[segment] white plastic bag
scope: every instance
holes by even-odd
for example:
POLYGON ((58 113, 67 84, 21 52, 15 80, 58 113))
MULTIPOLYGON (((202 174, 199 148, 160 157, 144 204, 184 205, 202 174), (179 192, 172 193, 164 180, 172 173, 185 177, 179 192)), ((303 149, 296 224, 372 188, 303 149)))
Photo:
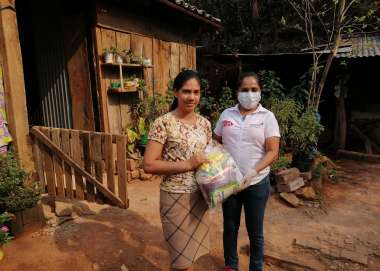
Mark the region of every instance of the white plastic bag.
POLYGON ((237 193, 240 189, 241 184, 243 177, 236 163, 230 154, 217 142, 213 142, 205 149, 205 155, 210 162, 202 165, 198 169, 195 176, 198 184, 204 197, 210 208, 214 208, 215 207, 233 194, 237 193))

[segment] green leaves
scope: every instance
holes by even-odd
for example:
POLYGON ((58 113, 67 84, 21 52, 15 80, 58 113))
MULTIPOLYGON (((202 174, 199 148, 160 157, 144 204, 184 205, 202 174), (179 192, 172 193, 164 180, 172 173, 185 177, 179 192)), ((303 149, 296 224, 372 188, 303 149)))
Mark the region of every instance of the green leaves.
POLYGON ((33 186, 27 186, 25 183, 28 175, 20 166, 18 161, 15 157, 13 153, 9 153, 4 155, 0 155, 0 212, 3 211, 15 212, 18 211, 35 206, 39 199, 40 195, 40 190, 37 184, 33 186))
POLYGON ((201 98, 200 104, 199 106, 202 113, 210 116, 210 120, 213 128, 221 113, 226 109, 235 105, 236 103, 235 94, 233 90, 227 86, 223 86, 221 91, 217 95, 217 97, 212 96, 207 90, 201 98))
POLYGON ((323 125, 321 125, 319 121, 315 110, 308 110, 302 114, 299 118, 295 119, 294 123, 290 129, 289 134, 290 141, 294 151, 300 153, 307 154, 317 145, 319 137, 324 130, 323 125))

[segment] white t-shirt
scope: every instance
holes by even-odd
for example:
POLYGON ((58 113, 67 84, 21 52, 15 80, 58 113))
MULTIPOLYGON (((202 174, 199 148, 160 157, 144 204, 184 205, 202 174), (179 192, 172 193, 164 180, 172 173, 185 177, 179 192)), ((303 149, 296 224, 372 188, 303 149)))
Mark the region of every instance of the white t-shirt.
MULTIPOLYGON (((258 106, 257 110, 245 116, 241 115, 238 105, 237 106, 226 109, 221 115, 214 130, 215 134, 222 137, 222 142, 225 148, 232 156, 236 162, 244 176, 262 160, 266 153, 265 148, 265 139, 272 137, 280 137, 280 133, 278 123, 273 113, 260 105, 258 106)), ((269 165, 268 167, 259 172, 259 174, 251 180, 250 185, 257 184, 267 176, 270 171, 269 165)))

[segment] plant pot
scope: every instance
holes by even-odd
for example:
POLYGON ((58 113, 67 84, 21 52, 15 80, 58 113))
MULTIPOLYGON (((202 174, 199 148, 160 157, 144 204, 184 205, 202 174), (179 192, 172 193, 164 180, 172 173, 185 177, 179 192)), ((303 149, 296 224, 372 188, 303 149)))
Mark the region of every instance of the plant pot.
POLYGON ((142 64, 144 67, 148 67, 151 66, 151 59, 147 58, 146 58, 142 60, 142 64))
POLYGON ((110 64, 108 63, 113 63, 114 57, 113 58, 113 53, 110 53, 108 52, 103 54, 103 59, 104 63, 110 64))
POLYGON ((38 203, 36 206, 20 211, 14 213, 12 219, 10 222, 5 224, 10 228, 10 231, 11 235, 15 236, 19 235, 25 231, 26 230, 28 231, 37 229, 44 225, 45 223, 45 219, 44 217, 41 203, 38 203))
POLYGON ((305 172, 310 170, 311 166, 313 160, 309 155, 301 153, 297 153, 293 155, 293 157, 292 166, 298 168, 301 172, 305 172))
POLYGON ((141 57, 134 56, 131 58, 131 62, 135 64, 142 64, 142 60, 141 57))
POLYGON ((128 55, 127 55, 123 57, 123 59, 125 63, 131 63, 131 57, 128 55))
POLYGON ((123 62, 123 57, 122 56, 117 54, 115 57, 115 62, 118 64, 122 64, 123 62))
POLYGON ((111 81, 110 86, 112 89, 116 89, 121 87, 121 83, 119 82, 112 82, 111 81))
POLYGON ((148 141, 148 134, 147 133, 143 135, 142 136, 140 140, 139 145, 145 145, 143 146, 147 145, 148 141))
POLYGON ((16 236, 20 234, 24 231, 24 226, 23 211, 18 211, 20 212, 15 212, 13 215, 13 217, 9 224, 10 231, 11 235, 16 236))

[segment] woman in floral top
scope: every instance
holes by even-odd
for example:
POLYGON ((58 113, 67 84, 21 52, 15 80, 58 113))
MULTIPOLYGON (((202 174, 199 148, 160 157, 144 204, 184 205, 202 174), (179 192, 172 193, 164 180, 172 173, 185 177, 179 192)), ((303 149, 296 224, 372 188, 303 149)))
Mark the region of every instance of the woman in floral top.
POLYGON ((193 263, 201 256, 209 252, 209 242, 208 238, 209 224, 207 213, 207 206, 198 188, 193 172, 203 163, 207 162, 203 153, 204 149, 211 140, 212 135, 210 122, 194 111, 200 100, 200 79, 197 72, 190 70, 185 70, 178 74, 174 81, 175 98, 170 112, 156 119, 149 134, 149 142, 146 148, 144 159, 144 170, 149 173, 165 175, 160 187, 160 212, 164 236, 167 243, 171 261, 171 268, 175 270, 192 270, 193 263))

